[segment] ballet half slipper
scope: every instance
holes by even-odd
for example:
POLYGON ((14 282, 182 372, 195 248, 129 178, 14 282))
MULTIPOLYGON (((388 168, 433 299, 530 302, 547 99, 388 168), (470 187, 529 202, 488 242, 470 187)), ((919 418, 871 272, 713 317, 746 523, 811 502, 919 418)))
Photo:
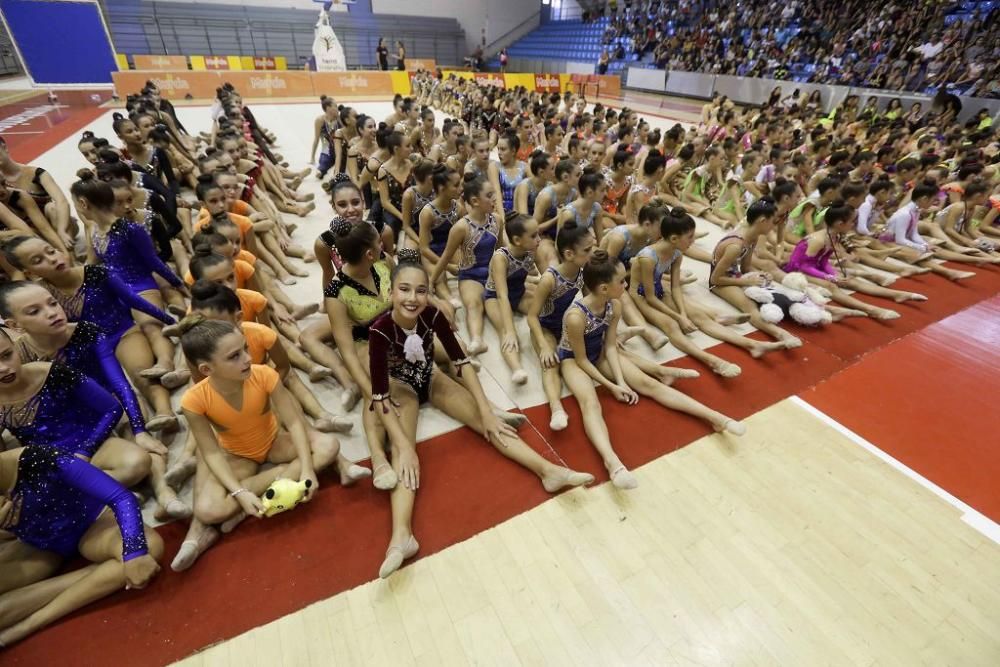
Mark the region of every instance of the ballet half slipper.
POLYGON ((388 549, 386 553, 386 557, 381 566, 379 572, 380 578, 385 579, 398 570, 402 565, 404 561, 413 557, 419 551, 419 545, 413 536, 410 536, 404 545, 398 546, 393 546, 388 549))

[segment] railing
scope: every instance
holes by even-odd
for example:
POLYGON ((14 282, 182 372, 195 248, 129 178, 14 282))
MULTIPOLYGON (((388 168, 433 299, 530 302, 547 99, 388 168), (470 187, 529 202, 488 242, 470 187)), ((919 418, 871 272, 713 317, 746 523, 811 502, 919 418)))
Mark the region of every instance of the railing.
POLYGON ((532 15, 510 30, 483 48, 484 54, 493 54, 526 34, 540 25, 541 11, 532 15), (512 35, 528 27, 524 32, 512 37, 512 35))

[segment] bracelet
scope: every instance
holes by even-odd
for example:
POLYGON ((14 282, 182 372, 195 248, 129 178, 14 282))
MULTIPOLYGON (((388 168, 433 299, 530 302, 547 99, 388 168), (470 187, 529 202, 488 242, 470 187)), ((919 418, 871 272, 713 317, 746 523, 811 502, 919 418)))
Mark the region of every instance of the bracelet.
POLYGON ((230 498, 231 497, 235 497, 240 494, 246 492, 248 493, 250 491, 248 489, 241 487, 232 492, 228 494, 230 498))

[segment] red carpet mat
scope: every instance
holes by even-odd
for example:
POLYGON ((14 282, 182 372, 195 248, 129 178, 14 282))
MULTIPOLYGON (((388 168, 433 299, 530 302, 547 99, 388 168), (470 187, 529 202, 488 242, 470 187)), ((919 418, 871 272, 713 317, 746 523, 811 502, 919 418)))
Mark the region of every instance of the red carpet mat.
POLYGON ((972 307, 866 357, 865 359, 802 395, 804 399, 906 465, 992 519, 1000 522, 1000 485, 996 482, 1000 465, 1000 411, 996 410, 1000 389, 1000 296, 972 307))
POLYGON ((88 125, 108 111, 97 106, 110 98, 110 91, 60 91, 57 109, 49 104, 46 93, 42 93, 29 99, 0 106, 0 135, 6 140, 13 159, 24 162, 30 162, 62 141, 82 131, 88 125))
MULTIPOLYGON (((162 665, 375 578, 390 532, 388 496, 365 483, 346 491, 327 479, 319 497, 308 506, 272 520, 248 522, 210 551, 192 570, 179 576, 166 569, 145 592, 122 592, 3 652, 3 665, 50 665, 60 647, 72 646, 76 664, 162 665)), ((929 453, 948 465, 947 479, 924 472, 950 490, 970 466, 982 481, 996 459, 976 459, 997 426, 985 402, 993 397, 981 386, 974 391, 964 378, 953 380, 959 355, 970 349, 960 337, 973 335, 972 323, 957 318, 943 326, 957 341, 931 337, 941 349, 933 359, 907 365, 905 361, 881 360, 893 347, 874 355, 880 369, 848 387, 845 373, 806 395, 820 407, 881 446, 884 434, 867 435, 864 428, 886 418, 886 430, 910 428, 919 431, 926 444, 946 436, 964 441, 929 453), (913 418, 948 405, 941 413, 963 416, 931 426, 913 418), (844 407, 829 401, 848 401, 852 395, 856 403, 844 407), (923 395, 911 396, 912 387, 922 387, 923 395)), ((738 349, 720 345, 712 351, 743 366, 741 377, 724 381, 685 357, 677 364, 702 371, 700 379, 679 381, 677 388, 733 418, 743 418, 788 396, 802 392, 843 369, 847 361, 1000 290, 1000 274, 982 270, 981 275, 957 286, 934 276, 922 278, 920 289, 933 298, 890 324, 859 321, 854 332, 842 324, 825 330, 801 332, 806 344, 796 351, 774 353, 757 362, 738 349)), ((465 428, 420 445, 423 484, 418 499, 415 528, 423 557, 471 537, 548 499, 535 477, 500 456, 465 428)), ((635 407, 625 407, 601 391, 605 416, 617 449, 627 467, 636 467, 679 448, 710 432, 707 424, 666 409, 645 398, 635 407)), ((539 432, 527 425, 520 433, 540 452, 606 479, 602 464, 585 437, 575 400, 565 400, 572 426, 560 434, 549 433, 546 407, 526 411, 539 432)), ((167 562, 175 555, 184 529, 173 524, 161 530, 167 544, 167 562)), ((991 352, 986 346, 961 362, 963 370, 991 352)), ((980 365, 975 375, 984 382, 999 369, 993 366, 980 365)), ((975 501, 963 490, 965 500, 987 512, 986 497, 975 501)), ((991 340, 994 350, 1000 335, 994 327, 991 340)), ((989 313, 976 316, 975 325, 981 325, 989 313)), ((977 480, 973 493, 985 493, 977 480)))

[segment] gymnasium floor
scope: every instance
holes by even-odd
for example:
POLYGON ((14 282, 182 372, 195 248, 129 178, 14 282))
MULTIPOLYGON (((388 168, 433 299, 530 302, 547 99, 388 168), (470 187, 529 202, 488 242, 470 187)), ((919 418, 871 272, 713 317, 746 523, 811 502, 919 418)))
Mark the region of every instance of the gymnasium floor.
MULTIPOLYGON (((627 494, 614 491, 583 433, 575 403, 567 401, 572 427, 552 434, 540 387, 512 389, 492 334, 481 377, 492 400, 530 416, 521 436, 548 457, 597 474, 599 484, 552 498, 530 476, 499 457, 472 433, 430 410, 421 418, 421 457, 424 479, 414 524, 422 556, 385 583, 376 579, 389 531, 388 500, 367 483, 345 491, 330 480, 312 504, 269 522, 243 524, 182 576, 165 570, 146 591, 119 593, 4 653, 4 666, 64 663, 70 646, 73 664, 161 665, 185 658, 192 665, 624 664, 677 665, 994 665, 1000 663, 1000 514, 997 390, 1000 385, 1000 271, 976 269, 977 277, 956 285, 933 276, 900 282, 931 297, 926 304, 898 306, 903 317, 888 324, 856 319, 822 330, 797 331, 805 346, 758 361, 724 344, 712 351, 743 366, 743 376, 726 381, 706 373, 681 387, 720 411, 747 420, 748 434, 740 439, 710 434, 707 426, 644 401, 629 409, 604 396, 604 412, 623 462, 637 472, 641 487, 627 494)), ((46 167, 66 189, 84 161, 75 148, 84 127, 112 139, 110 111, 75 107, 47 113, 45 134, 11 146, 16 158, 46 167)), ((257 118, 281 138, 280 152, 296 168, 307 159, 317 104, 253 104, 257 118)), ((320 206, 294 233, 308 247, 332 215, 312 177, 302 188, 316 193, 320 206)), ((689 260, 684 265, 701 279, 687 293, 722 310, 728 309, 703 287, 708 267, 689 260)), ((319 299, 318 270, 287 290, 300 303, 319 299)), ((659 108, 654 127, 691 119, 698 106, 659 108)), ((183 107, 178 114, 191 131, 207 128, 207 107, 183 107)), ((355 432, 342 440, 349 457, 365 458, 357 409, 355 432)), ((183 526, 161 526, 170 561, 183 535, 183 526)), ((391 110, 387 103, 349 102, 380 120, 391 110)), ((313 385, 322 403, 337 406, 335 385, 313 385)), ((699 222, 711 236, 698 242, 710 250, 719 232, 699 222)), ((521 344, 528 347, 527 328, 519 321, 521 344)), ((678 357, 670 346, 658 362, 678 357)), ((698 369, 686 356, 673 363, 698 369)), ((628 344, 653 359, 643 343, 628 344)))

